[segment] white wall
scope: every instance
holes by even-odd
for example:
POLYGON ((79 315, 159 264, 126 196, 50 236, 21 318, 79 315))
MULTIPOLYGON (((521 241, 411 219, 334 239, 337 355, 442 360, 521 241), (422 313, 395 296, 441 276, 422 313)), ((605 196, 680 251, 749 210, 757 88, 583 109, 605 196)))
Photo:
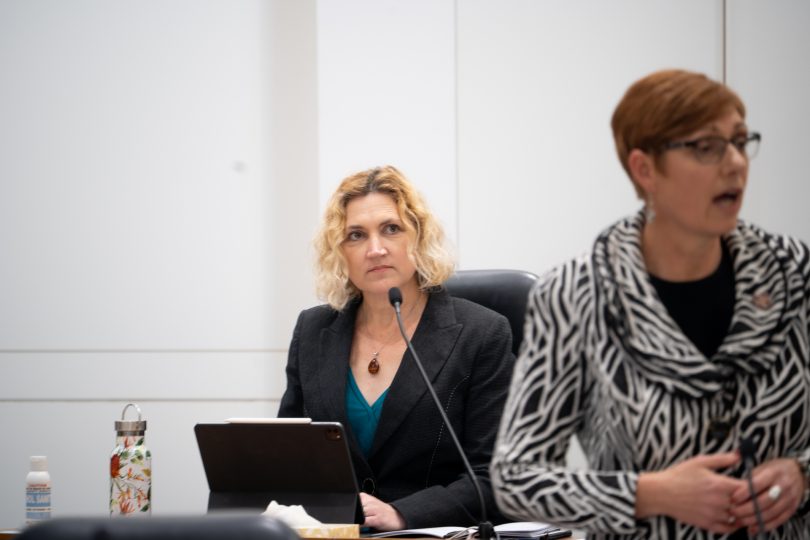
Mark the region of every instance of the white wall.
POLYGON ((0 432, 3 440, 0 464, 0 527, 18 525, 23 521, 24 480, 29 454, 48 454, 54 485, 54 515, 106 512, 109 491, 107 464, 115 436, 113 424, 127 400, 139 401, 148 421, 147 442, 154 452, 154 513, 204 512, 207 490, 192 432, 194 422, 232 416, 274 416, 284 386, 283 369, 289 338, 298 310, 314 303, 308 246, 317 217, 317 136, 315 2, 251 0, 174 0, 167 2, 4 0, 0 5, 0 309, 0 432))
POLYGON ((807 96, 810 89, 810 70, 806 68, 810 54, 810 42, 806 27, 810 17, 810 3, 802 0, 780 0, 768 2, 753 0, 728 1, 728 83, 740 93, 748 109, 748 122, 751 127, 762 132, 763 138, 759 154, 752 162, 743 216, 769 230, 790 233, 810 243, 810 219, 807 208, 810 197, 810 182, 801 160, 810 146, 810 133, 805 124, 810 115, 810 101, 807 96))
POLYGON ((324 204, 342 178, 354 172, 383 164, 394 164, 413 181, 447 229, 451 242, 455 242, 457 205, 456 188, 456 144, 454 2, 450 0, 370 0, 330 1, 318 1, 318 70, 320 202, 324 204))
MULTIPOLYGON (((155 453, 154 514, 203 512, 207 492, 192 431, 194 422, 228 417, 274 415, 284 386, 283 364, 296 312, 313 303, 310 241, 325 200, 342 177, 359 169, 390 162, 406 172, 426 196, 458 248, 462 267, 514 267, 538 272, 587 248, 598 231, 639 204, 614 155, 609 128, 610 113, 627 85, 658 67, 684 67, 722 76, 722 0, 654 1, 639 0, 544 2, 521 0, 184 0, 109 3, 103 0, 3 0, 0 4, 0 431, 0 527, 19 525, 23 518, 23 484, 29 455, 43 453, 50 457, 56 515, 104 513, 107 505, 107 460, 114 441, 113 423, 128 400, 139 401, 149 423, 146 440, 155 453)), ((810 85, 804 65, 810 43, 801 28, 810 8, 802 1, 760 2, 728 1, 727 77, 749 105, 749 124, 765 133, 761 154, 752 165, 751 185, 744 215, 770 228, 810 239, 810 223, 801 208, 810 191, 798 163, 810 136, 802 128, 810 85)))
POLYGON ((632 0, 554 2, 473 0, 458 3, 458 65, 460 250, 464 267, 477 268, 498 266, 519 268, 539 273, 589 248, 596 235, 609 224, 639 207, 636 196, 615 155, 610 127, 612 111, 631 82, 651 71, 665 67, 679 67, 701 71, 715 77, 722 76, 721 2, 701 0, 639 2, 632 0))

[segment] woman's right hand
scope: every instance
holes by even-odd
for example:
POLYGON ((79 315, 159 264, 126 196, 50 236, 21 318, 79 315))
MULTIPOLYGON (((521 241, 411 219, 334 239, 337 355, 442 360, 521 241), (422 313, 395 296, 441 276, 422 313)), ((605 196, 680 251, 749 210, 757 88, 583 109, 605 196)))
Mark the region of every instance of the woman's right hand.
POLYGON ((406 524, 404 519, 400 513, 392 506, 371 495, 360 492, 360 498, 365 518, 363 525, 381 531, 391 531, 405 528, 406 524))
POLYGON ((639 476, 636 498, 636 518, 643 518, 655 515, 666 515, 680 521, 714 533, 727 534, 740 528, 730 512, 732 505, 731 498, 733 493, 745 486, 745 481, 720 474, 715 470, 735 466, 740 462, 740 454, 735 452, 695 456, 661 471, 643 473, 639 476))

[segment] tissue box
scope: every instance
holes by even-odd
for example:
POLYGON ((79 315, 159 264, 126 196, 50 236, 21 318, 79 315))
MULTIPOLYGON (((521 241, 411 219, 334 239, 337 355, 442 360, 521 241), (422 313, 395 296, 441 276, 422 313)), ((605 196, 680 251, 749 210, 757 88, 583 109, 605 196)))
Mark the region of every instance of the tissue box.
POLYGON ((301 538, 339 538, 356 539, 360 538, 360 534, 359 525, 355 524, 324 524, 322 525, 304 526, 294 527, 294 529, 301 538))

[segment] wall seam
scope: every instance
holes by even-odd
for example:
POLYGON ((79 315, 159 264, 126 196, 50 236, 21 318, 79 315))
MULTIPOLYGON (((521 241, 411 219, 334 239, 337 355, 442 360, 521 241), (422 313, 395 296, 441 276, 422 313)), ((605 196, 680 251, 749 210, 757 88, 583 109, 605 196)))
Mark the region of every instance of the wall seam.
POLYGON ((723 84, 727 84, 727 15, 728 11, 727 0, 722 0, 722 24, 721 28, 722 40, 722 80, 723 84))
POLYGON ((453 58, 454 76, 453 80, 454 104, 454 161, 455 183, 455 218, 457 261, 458 266, 461 267, 461 242, 462 238, 461 223, 461 215, 460 198, 461 188, 459 167, 460 163, 459 148, 459 77, 458 54, 459 47, 458 26, 458 0, 453 0, 453 58))

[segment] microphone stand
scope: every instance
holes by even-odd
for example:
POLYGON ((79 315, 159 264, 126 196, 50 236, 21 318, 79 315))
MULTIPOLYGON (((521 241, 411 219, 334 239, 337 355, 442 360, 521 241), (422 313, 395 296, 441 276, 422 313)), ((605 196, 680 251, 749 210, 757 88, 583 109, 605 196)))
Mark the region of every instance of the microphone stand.
POLYGON ((481 520, 478 526, 478 535, 480 540, 496 540, 493 524, 487 520, 485 500, 479 483, 451 424, 432 385, 417 353, 407 335, 401 315, 402 294, 398 288, 394 287, 389 290, 389 301, 394 308, 397 321, 400 331, 413 357, 415 363, 438 410, 458 453, 462 460, 467 473, 473 484, 478 498, 481 511, 481 520))

